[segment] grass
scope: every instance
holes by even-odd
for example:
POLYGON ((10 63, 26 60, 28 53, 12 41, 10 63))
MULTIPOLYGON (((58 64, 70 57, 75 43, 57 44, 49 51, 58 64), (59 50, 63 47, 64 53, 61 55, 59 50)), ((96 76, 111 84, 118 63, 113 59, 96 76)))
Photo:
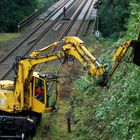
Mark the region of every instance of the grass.
POLYGON ((18 37, 19 37, 20 34, 18 33, 0 33, 0 42, 5 42, 10 41, 18 37))
POLYGON ((54 112, 45 114, 45 113, 43 114, 41 123, 38 129, 37 128, 37 133, 35 137, 34 136, 33 140, 43 140, 41 139, 45 140, 49 139, 50 140, 60 140, 63 136, 63 140, 71 139, 70 138, 69 139, 70 135, 70 134, 67 133, 67 124, 65 114, 67 111, 68 113, 69 103, 65 101, 60 101, 58 105, 59 107, 59 108, 58 112, 54 112))

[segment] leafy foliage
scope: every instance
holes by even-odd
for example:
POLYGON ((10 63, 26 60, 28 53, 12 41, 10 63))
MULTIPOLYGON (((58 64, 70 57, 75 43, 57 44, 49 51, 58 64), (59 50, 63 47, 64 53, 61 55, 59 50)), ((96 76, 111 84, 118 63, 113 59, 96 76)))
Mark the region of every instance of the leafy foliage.
POLYGON ((86 77, 82 76, 81 78, 80 76, 80 79, 76 81, 76 88, 77 92, 80 91, 80 92, 84 92, 89 94, 94 92, 95 88, 96 87, 92 85, 96 85, 96 84, 91 77, 86 77))
POLYGON ((100 30, 102 33, 104 37, 108 37, 119 38, 117 37, 122 36, 124 30, 125 31, 126 31, 126 27, 125 25, 130 14, 130 5, 129 7, 130 0, 122 0, 124 1, 116 0, 106 0, 102 1, 102 4, 99 11, 99 20, 100 20, 99 24, 100 30))
POLYGON ((0 26, 1 24, 0 28, 0 32, 12 32, 16 30, 17 29, 17 25, 19 21, 20 21, 24 18, 29 15, 34 11, 37 6, 37 0, 1 0, 0 3, 0 26))
MULTIPOLYGON (((76 97, 77 101, 77 107, 75 110, 75 114, 79 114, 79 108, 82 104, 79 104, 79 100, 85 106, 81 108, 85 109, 81 115, 80 113, 80 117, 76 116, 76 119, 80 119, 76 126, 77 133, 79 133, 79 136, 82 135, 84 139, 91 139, 94 137, 95 140, 101 140, 99 139, 106 140, 119 140, 117 139, 126 140, 139 140, 140 138, 140 93, 140 72, 139 67, 131 63, 125 62, 123 59, 119 67, 113 76, 109 84, 109 88, 89 87, 90 86, 94 86, 96 85, 91 85, 85 82, 80 79, 77 86, 78 90, 82 90, 80 96, 76 97), (82 128, 86 129, 86 133, 84 137, 79 129, 82 128), (89 94, 88 89, 94 89, 94 92, 89 94), (84 92, 84 88, 79 88, 80 83, 81 81, 81 87, 86 87, 84 92)), ((114 45, 107 50, 102 51, 100 61, 108 65, 112 64, 110 63, 111 57, 114 53, 112 50, 117 46, 125 42, 129 39, 135 39, 139 28, 140 18, 140 2, 136 0, 132 0, 128 1, 124 0, 129 6, 130 4, 131 13, 128 21, 125 26, 129 29, 125 33, 123 38, 119 39, 114 45)), ((107 32, 107 29, 103 29, 107 35, 111 35, 115 32, 107 32)), ((115 25, 111 24, 118 24, 113 22, 108 24, 115 29, 115 25)), ((106 0, 102 3, 110 2, 111 3, 116 1, 108 1, 106 0)), ((124 1, 119 1, 121 7, 124 1)), ((110 16, 110 17, 114 19, 110 21, 115 20, 114 17, 110 16)), ((104 16, 106 19, 108 16, 104 16)), ((123 31, 123 27, 122 29, 119 31, 123 31)), ((109 11, 112 12, 108 7, 109 11)))
POLYGON ((130 7, 131 5, 131 12, 129 22, 127 24, 128 29, 126 33, 125 38, 126 39, 128 40, 129 39, 135 38, 138 33, 138 32, 140 29, 140 9, 139 11, 140 7, 140 1, 136 0, 131 0, 130 7))

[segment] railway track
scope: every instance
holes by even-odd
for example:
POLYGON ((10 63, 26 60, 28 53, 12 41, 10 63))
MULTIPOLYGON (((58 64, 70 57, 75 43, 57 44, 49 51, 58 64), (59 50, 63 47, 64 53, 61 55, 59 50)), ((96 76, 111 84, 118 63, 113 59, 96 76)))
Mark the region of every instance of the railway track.
MULTIPOLYGON (((68 35, 69 32, 71 28, 76 21, 79 15, 79 14, 82 10, 86 2, 86 0, 84 1, 83 2, 78 10, 75 14, 74 18, 70 21, 67 27, 64 31, 60 36, 58 40, 56 41, 59 41, 63 39, 66 35, 68 35)), ((43 69, 44 63, 42 64, 41 65, 39 69, 41 71, 43 69)), ((53 48, 50 52, 50 54, 54 52, 55 50, 56 52, 56 48, 53 48)), ((81 26, 80 26, 76 29, 77 31, 75 32, 78 32, 79 31, 81 26)), ((71 34, 74 35, 76 34, 71 34)), ((59 51, 58 49, 57 51, 59 51)), ((59 71, 58 69, 57 71, 59 71)), ((80 2, 80 1, 79 0, 79 2, 80 2)), ((45 65, 46 65, 46 64, 45 63, 45 65)), ((61 67, 60 66, 60 68, 61 68, 61 67)))
MULTIPOLYGON (((94 0, 89 0, 89 5, 88 3, 86 8, 85 6, 85 11, 86 11, 83 17, 83 18, 80 23, 80 27, 78 31, 76 33, 77 36, 78 34, 81 35, 82 34, 83 36, 83 30, 86 32, 88 28, 89 23, 90 19, 89 21, 89 16, 93 8, 94 3, 95 5, 95 0, 93 1, 94 0), (87 21, 88 21, 88 22, 87 23, 87 21)), ((79 18, 80 18, 80 17, 79 16, 79 18)))
POLYGON ((18 24, 18 31, 22 31, 22 30, 33 22, 33 20, 45 10, 46 10, 46 6, 43 7, 34 12, 29 16, 20 22, 18 24))
POLYGON ((80 15, 78 16, 77 21, 76 21, 68 35, 72 36, 71 35, 77 36, 79 35, 83 35, 83 31, 84 33, 88 28, 87 23, 88 25, 90 20, 89 19, 91 13, 93 9, 93 5, 95 4, 96 0, 87 0, 87 2, 82 11, 80 15))
MULTIPOLYGON (((33 49, 34 46, 43 38, 46 33, 50 31, 50 30, 56 23, 59 19, 63 17, 63 13, 62 13, 53 21, 35 38, 33 42, 29 47, 30 48, 24 47, 23 49, 22 45, 27 45, 24 43, 27 43, 30 37, 32 37, 36 31, 42 27, 48 20, 56 14, 56 12, 57 12, 68 2, 67 0, 64 4, 64 5, 57 9, 57 11, 56 11, 51 15, 50 16, 43 24, 38 27, 26 38, 11 51, 2 59, 1 58, 0 65, 1 65, 0 72, 1 77, 0 79, 5 79, 7 76, 13 69, 13 67, 9 66, 9 65, 13 64, 15 56, 19 55, 23 56, 27 55, 30 50, 33 49), (8 66, 8 68, 6 67, 4 66, 8 66), (24 51, 24 55, 23 53, 24 51), (7 63, 8 61, 8 65, 7 63)), ((71 8, 71 7, 74 3, 73 4, 73 0, 72 0, 70 4, 70 5, 67 6, 68 9, 71 8)))
POLYGON ((94 8, 94 6, 97 1, 98 0, 94 0, 92 3, 92 5, 91 5, 89 10, 85 18, 85 20, 82 25, 81 29, 82 29, 84 30, 80 30, 79 33, 80 35, 85 36, 87 33, 90 23, 91 20, 95 21, 97 14, 97 9, 94 8), (92 17, 91 15, 92 12, 92 17))
MULTIPOLYGON (((49 21, 49 19, 55 15, 68 1, 68 0, 64 3, 62 4, 64 5, 62 5, 51 14, 47 17, 45 21, 41 24, 32 32, 24 39, 22 40, 24 41, 22 41, 13 49, 4 57, 0 60, 0 64, 6 60, 11 54, 12 56, 12 52, 13 53, 27 41, 30 42, 28 41, 41 27, 49 21)), ((49 27, 52 26, 53 26, 51 23, 49 27)), ((55 23, 57 21, 56 19, 55 23)), ((41 32, 40 35, 42 34, 41 32)), ((46 29, 48 29, 47 27, 46 29)))
MULTIPOLYGON (((80 1, 76 1, 72 4, 77 4, 78 6, 81 2, 81 4, 78 9, 75 13, 72 20, 70 20, 64 30, 65 31, 62 31, 57 41, 61 40, 64 36, 69 35, 69 33, 72 27, 76 21, 78 17, 83 9, 87 2, 86 0, 78 0, 80 1)), ((37 44, 50 30, 58 21, 59 23, 59 20, 63 18, 63 13, 62 13, 53 21, 52 22, 38 37, 33 40, 33 42, 31 42, 30 48, 29 48, 25 50, 24 49, 24 54, 21 56, 26 56, 37 44)), ((2 79, 7 79, 7 78, 10 74, 10 73, 14 74, 13 69, 13 67, 9 67, 11 68, 7 70, 4 70, 4 74, 1 74, 0 72, 1 78, 2 79)), ((76 34, 74 33, 70 35, 77 35, 80 29, 85 17, 88 12, 87 10, 84 15, 82 20, 79 25, 75 31, 76 31, 76 34)), ((6 55, 5 59, 4 59, 0 62, 1 64, 6 61, 6 59, 9 57, 7 56, 6 55)), ((67 13, 72 7, 70 4, 67 8, 67 13)), ((88 0, 89 4, 90 6, 92 1, 92 0, 88 0)), ((13 52, 8 55, 11 56, 11 55, 14 51, 18 51, 17 50, 16 48, 13 52)), ((51 50, 51 53, 55 51, 56 50, 51 50)), ((8 58, 11 60, 13 60, 10 57, 8 58)), ((12 58, 16 56, 17 55, 13 56, 12 57, 12 58)), ((43 63, 42 65, 41 67, 43 67, 43 63)), ((12 61, 10 64, 11 66, 12 61)), ((53 16, 49 17, 52 18, 52 17, 53 16)), ((43 68, 39 68, 41 69, 43 68)))
MULTIPOLYGON (((62 0, 62 2, 60 1, 61 2, 56 2, 49 10, 48 8, 48 12, 46 16, 42 18, 38 15, 41 15, 41 13, 44 13, 48 6, 48 4, 46 7, 46 5, 42 7, 36 11, 34 12, 29 16, 20 22, 19 21, 18 27, 18 31, 22 31, 23 29, 31 24, 32 24, 33 20, 35 20, 38 16, 40 20, 41 19, 47 20, 52 12, 58 11, 56 10, 60 8, 59 7, 63 6, 66 2, 69 2, 66 0, 62 0)), ((35 28, 45 22, 43 21, 44 22, 41 21, 39 22, 35 25, 34 26, 33 28, 35 28)))

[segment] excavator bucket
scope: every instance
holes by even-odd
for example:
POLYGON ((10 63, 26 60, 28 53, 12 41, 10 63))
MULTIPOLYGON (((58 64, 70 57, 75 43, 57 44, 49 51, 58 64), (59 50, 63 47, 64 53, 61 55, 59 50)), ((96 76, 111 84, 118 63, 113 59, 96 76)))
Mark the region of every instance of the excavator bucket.
POLYGON ((134 52, 133 63, 137 65, 138 66, 140 66, 140 41, 136 41, 133 47, 134 47, 134 52))

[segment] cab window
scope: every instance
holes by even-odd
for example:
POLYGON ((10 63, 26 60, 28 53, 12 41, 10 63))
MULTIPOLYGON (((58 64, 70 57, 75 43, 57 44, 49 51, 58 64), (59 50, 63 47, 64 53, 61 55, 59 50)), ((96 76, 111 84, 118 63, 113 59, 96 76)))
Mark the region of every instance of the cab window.
POLYGON ((44 80, 37 78, 35 78, 35 98, 43 103, 44 103, 44 90, 45 92, 44 84, 44 80))

